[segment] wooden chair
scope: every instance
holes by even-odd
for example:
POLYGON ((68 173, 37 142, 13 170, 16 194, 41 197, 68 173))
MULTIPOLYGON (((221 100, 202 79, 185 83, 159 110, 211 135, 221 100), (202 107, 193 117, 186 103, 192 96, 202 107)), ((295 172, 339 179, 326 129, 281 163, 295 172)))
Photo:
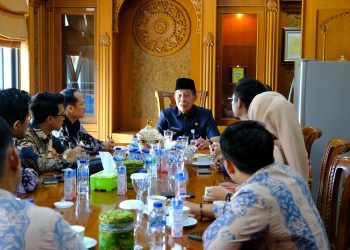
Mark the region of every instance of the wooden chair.
POLYGON ((350 151, 350 141, 346 141, 339 138, 332 138, 327 144, 324 152, 322 161, 320 178, 318 195, 317 200, 317 207, 324 222, 326 221, 326 217, 328 201, 327 198, 330 194, 328 193, 332 191, 328 189, 330 183, 330 169, 332 164, 337 156, 344 153, 350 151))
POLYGON ((304 141, 308 156, 308 159, 310 159, 311 149, 313 144, 315 140, 320 138, 322 135, 322 131, 319 129, 314 127, 308 126, 304 125, 306 126, 302 126, 302 132, 304 137, 304 141))
MULTIPOLYGON (((174 96, 175 91, 155 91, 155 95, 157 99, 158 107, 158 114, 160 117, 160 113, 164 108, 165 110, 165 101, 164 103, 165 98, 168 98, 170 101, 170 107, 176 106, 176 104, 174 96)), ((197 91, 196 93, 199 100, 199 107, 205 107, 205 104, 206 98, 208 95, 208 91, 197 91)))
POLYGON ((324 187, 328 190, 325 209, 326 207, 324 222, 328 236, 331 245, 331 249, 349 249, 350 245, 350 172, 350 159, 349 155, 344 154, 336 157, 337 158, 333 161, 329 170, 329 181, 327 186, 324 187))

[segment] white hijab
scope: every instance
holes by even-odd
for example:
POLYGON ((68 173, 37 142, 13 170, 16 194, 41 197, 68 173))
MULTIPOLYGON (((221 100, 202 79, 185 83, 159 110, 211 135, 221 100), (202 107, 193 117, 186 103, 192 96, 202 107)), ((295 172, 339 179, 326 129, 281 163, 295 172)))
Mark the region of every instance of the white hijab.
POLYGON ((300 125, 297 120, 294 105, 287 101, 285 97, 277 92, 267 91, 256 96, 251 103, 248 110, 248 116, 249 120, 256 120, 264 123, 267 130, 268 130, 276 137, 274 151, 274 157, 276 162, 288 165, 296 170, 304 179, 307 183, 309 175, 309 165, 303 137, 300 125))

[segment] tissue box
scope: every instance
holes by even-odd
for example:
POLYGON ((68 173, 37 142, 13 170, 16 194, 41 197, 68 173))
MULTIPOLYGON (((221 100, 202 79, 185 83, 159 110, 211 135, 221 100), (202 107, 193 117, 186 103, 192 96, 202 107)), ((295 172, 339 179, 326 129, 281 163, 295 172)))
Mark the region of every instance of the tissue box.
POLYGON ((102 171, 99 172, 94 174, 90 176, 90 186, 91 190, 100 190, 111 191, 117 187, 117 174, 112 172, 108 173, 105 173, 102 171))

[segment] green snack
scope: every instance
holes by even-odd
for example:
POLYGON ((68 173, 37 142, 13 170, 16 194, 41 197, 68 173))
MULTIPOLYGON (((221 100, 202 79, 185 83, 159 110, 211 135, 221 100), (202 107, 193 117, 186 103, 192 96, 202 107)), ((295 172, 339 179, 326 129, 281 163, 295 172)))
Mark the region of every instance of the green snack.
POLYGON ((99 227, 99 249, 104 250, 130 250, 134 248, 134 237, 133 226, 134 216, 132 212, 127 210, 115 209, 117 210, 111 210, 101 213, 99 217, 100 226, 99 227))
POLYGON ((138 171, 143 168, 143 162, 139 160, 127 160, 123 162, 123 165, 126 166, 127 182, 127 187, 130 189, 132 189, 132 183, 130 178, 131 174, 140 172, 138 171))

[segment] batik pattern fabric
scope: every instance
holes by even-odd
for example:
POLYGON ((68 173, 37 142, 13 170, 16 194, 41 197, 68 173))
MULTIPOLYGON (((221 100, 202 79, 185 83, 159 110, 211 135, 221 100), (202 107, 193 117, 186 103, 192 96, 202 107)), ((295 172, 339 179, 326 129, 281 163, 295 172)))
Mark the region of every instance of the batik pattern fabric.
POLYGON ((21 158, 22 164, 32 166, 33 169, 39 173, 49 171, 60 170, 64 168, 66 163, 65 161, 60 159, 59 154, 57 154, 53 148, 52 135, 48 136, 41 130, 35 122, 31 121, 27 130, 24 138, 18 141, 19 146, 26 148, 25 152, 22 152, 22 156, 21 158))
POLYGON ((73 123, 66 117, 64 121, 61 129, 58 134, 55 134, 60 140, 65 149, 72 149, 78 146, 84 148, 87 153, 92 154, 98 154, 98 151, 103 151, 103 145, 100 140, 96 139, 87 132, 83 127, 79 120, 78 120, 73 123))
POLYGON ((68 222, 64 220, 60 214, 49 208, 41 207, 35 205, 25 200, 18 200, 6 190, 0 189, 0 249, 34 249, 38 250, 43 249, 85 249, 81 242, 80 243, 76 234, 72 229, 68 222))
POLYGON ((214 206, 215 214, 220 215, 206 230, 204 236, 204 249, 238 249, 245 248, 249 245, 259 246, 258 249, 329 249, 329 243, 325 229, 321 218, 315 205, 308 187, 301 176, 291 168, 287 166, 279 164, 272 164, 258 171, 245 183, 240 186, 229 202, 221 206, 214 206), (221 208, 223 212, 218 211, 221 208))
POLYGON ((39 180, 37 172, 33 169, 31 168, 22 168, 22 178, 21 182, 18 187, 16 193, 20 195, 21 194, 32 192, 36 189, 39 183, 39 180))

